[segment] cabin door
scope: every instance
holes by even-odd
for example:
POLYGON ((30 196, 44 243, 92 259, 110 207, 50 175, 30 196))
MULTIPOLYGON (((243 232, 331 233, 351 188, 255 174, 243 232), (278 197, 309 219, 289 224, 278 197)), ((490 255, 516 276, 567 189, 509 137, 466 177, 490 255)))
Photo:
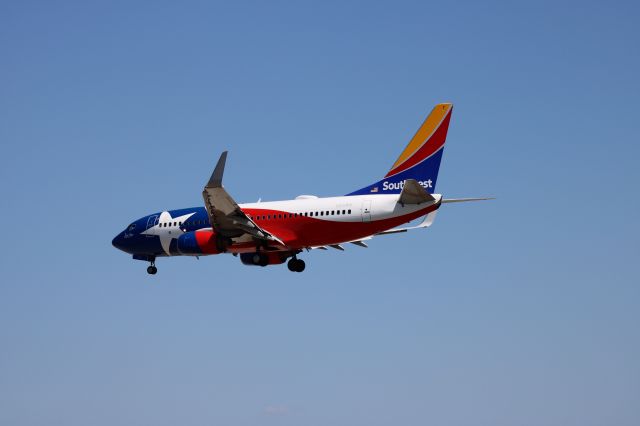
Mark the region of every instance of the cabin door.
POLYGON ((362 202, 362 221, 365 222, 370 222, 371 220, 371 200, 367 200, 362 202))

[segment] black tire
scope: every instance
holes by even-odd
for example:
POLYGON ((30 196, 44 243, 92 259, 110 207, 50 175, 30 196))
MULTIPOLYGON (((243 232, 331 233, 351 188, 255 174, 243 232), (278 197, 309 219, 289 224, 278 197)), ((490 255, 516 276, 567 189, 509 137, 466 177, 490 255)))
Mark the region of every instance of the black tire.
POLYGON ((151 275, 155 275, 157 272, 157 268, 154 266, 149 266, 147 269, 147 273, 151 275))
POLYGON ((306 265, 304 261, 300 259, 298 259, 296 263, 296 272, 303 272, 305 269, 306 265))
POLYGON ((296 272, 297 260, 292 258, 287 262, 287 266, 290 271, 292 272, 296 272))

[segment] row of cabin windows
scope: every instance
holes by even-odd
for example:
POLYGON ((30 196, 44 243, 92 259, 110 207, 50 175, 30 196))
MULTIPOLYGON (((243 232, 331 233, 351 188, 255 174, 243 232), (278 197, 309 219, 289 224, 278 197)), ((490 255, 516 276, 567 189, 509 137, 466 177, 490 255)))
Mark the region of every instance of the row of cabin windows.
MULTIPOLYGON (((339 210, 307 212, 301 213, 275 214, 273 216, 273 219, 284 219, 296 217, 311 217, 340 215, 351 214, 351 209, 346 210, 339 210)), ((182 226, 184 222, 171 222, 167 223, 162 223, 158 225, 161 227, 182 226)), ((207 221, 203 220, 194 220, 196 221, 187 222, 184 224, 188 226, 193 225, 205 225, 207 221)), ((257 220, 272 220, 272 215, 259 215, 254 217, 257 220)), ((134 225, 130 226, 132 230, 135 225, 134 225)))
MULTIPOLYGON (((193 225, 204 225, 208 222, 204 220, 194 220, 196 221, 185 222, 184 224, 188 226, 193 225)), ((170 223, 159 224, 160 227, 182 226, 184 222, 168 222, 170 223)))
POLYGON ((298 217, 310 217, 327 216, 342 215, 351 214, 351 209, 346 210, 341 210, 321 211, 297 213, 291 213, 268 215, 260 215, 254 216, 254 219, 259 220, 284 219, 298 217))

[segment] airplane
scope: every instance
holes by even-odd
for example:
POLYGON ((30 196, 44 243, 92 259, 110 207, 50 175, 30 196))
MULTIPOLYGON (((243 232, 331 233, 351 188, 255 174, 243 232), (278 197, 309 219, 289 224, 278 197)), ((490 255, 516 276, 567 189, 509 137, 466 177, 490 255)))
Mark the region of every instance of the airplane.
POLYGON ((431 226, 442 204, 493 199, 489 197, 448 199, 435 192, 437 178, 453 107, 452 103, 442 103, 435 106, 390 169, 382 179, 342 196, 321 198, 313 195, 301 195, 292 200, 238 204, 225 189, 222 182, 228 151, 223 152, 202 192, 205 207, 198 207, 156 212, 134 221, 112 240, 113 246, 131 255, 134 259, 149 262, 147 273, 157 274, 156 258, 175 256, 201 256, 228 253, 239 257, 244 265, 268 266, 286 263, 291 272, 303 272, 306 263, 298 257, 300 253, 314 249, 334 249, 343 251, 346 244, 367 247, 367 241, 377 236, 399 233, 431 226), (401 226, 421 218, 421 222, 414 226, 401 226))

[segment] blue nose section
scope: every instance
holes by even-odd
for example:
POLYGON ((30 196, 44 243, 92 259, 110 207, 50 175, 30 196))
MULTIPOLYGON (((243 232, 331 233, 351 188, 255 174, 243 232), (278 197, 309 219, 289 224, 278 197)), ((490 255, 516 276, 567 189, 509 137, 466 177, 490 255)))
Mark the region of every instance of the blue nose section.
POLYGON ((126 251, 126 247, 125 240, 123 234, 124 233, 119 233, 112 241, 112 245, 116 248, 123 251, 126 251))

